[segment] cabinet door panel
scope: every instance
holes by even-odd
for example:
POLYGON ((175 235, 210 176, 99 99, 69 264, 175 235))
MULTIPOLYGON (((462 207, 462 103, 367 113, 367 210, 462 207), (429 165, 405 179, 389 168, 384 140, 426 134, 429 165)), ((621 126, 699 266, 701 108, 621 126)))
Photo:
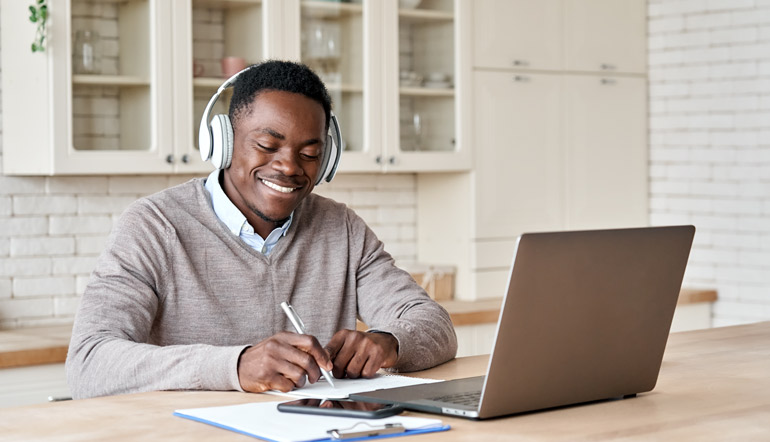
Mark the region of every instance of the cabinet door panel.
POLYGON ((565 2, 565 37, 566 69, 574 71, 613 71, 635 73, 644 73, 646 69, 646 2, 642 0, 571 0, 565 2))
POLYGON ((567 175, 569 192, 567 220, 569 228, 580 229, 647 225, 647 167, 646 110, 646 84, 644 78, 601 78, 590 76, 573 76, 566 79, 565 92, 567 99, 567 139, 569 155, 567 175))
POLYGON ((473 13, 474 45, 474 66, 484 68, 525 68, 554 70, 562 67, 562 4, 560 0, 485 0, 474 4, 473 13))
POLYGON ((386 120, 384 124, 383 162, 386 171, 410 172, 464 170, 469 169, 468 154, 458 137, 460 133, 460 93, 462 89, 464 64, 463 52, 468 38, 464 35, 463 12, 470 9, 468 1, 456 2, 449 0, 427 0, 419 3, 416 8, 402 8, 401 2, 393 1, 386 3, 392 8, 384 8, 385 16, 394 19, 385 23, 383 35, 390 35, 387 31, 392 29, 395 33, 391 39, 394 44, 383 43, 386 54, 384 84, 394 92, 385 97, 386 120), (396 133, 398 138, 391 139, 390 135, 396 133))
POLYGON ((563 225, 563 149, 560 137, 561 81, 557 75, 517 75, 495 72, 477 72, 474 77, 474 137, 476 186, 475 238, 511 238, 525 231, 557 229, 563 225))

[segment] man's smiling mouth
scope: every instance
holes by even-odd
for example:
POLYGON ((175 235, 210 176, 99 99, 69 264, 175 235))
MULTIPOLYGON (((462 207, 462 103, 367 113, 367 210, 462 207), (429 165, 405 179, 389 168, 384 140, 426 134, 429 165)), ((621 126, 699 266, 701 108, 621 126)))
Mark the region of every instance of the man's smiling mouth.
POLYGON ((282 193, 290 193, 297 189, 298 188, 293 188, 285 187, 281 186, 269 181, 263 179, 260 181, 268 187, 282 193))

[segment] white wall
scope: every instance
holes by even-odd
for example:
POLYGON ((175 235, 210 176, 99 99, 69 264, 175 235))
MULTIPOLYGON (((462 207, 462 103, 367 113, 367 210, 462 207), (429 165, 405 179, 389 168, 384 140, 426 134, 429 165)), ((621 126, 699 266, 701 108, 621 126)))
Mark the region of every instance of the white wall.
MULTIPOLYGON (((139 197, 188 180, 193 176, 161 176, 13 177, 0 175, 0 329, 67 323, 71 323, 91 272, 113 223, 126 206, 139 197)), ((416 180, 414 174, 392 175, 338 175, 333 182, 318 188, 317 192, 348 204, 367 221, 397 260, 406 262, 416 260, 416 207, 416 180)), ((2 161, 2 143, 0 139, 0 161, 2 161)))
POLYGON ((716 288, 720 297, 713 310, 715 326, 770 320, 770 0, 649 0, 649 35, 651 224, 692 223, 698 228, 685 282, 686 286, 716 288))

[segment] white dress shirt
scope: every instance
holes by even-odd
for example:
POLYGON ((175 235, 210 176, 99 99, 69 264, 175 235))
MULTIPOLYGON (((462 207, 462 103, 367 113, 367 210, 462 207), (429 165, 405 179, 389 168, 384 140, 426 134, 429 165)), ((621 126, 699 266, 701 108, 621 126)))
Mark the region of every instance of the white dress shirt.
POLYGON ((219 179, 221 170, 215 170, 208 177, 205 183, 205 187, 211 196, 213 209, 219 220, 223 222, 232 233, 237 236, 253 249, 267 256, 281 237, 285 236, 292 222, 293 212, 287 221, 281 226, 276 228, 264 239, 260 236, 248 222, 245 216, 232 202, 225 193, 221 186, 219 179))

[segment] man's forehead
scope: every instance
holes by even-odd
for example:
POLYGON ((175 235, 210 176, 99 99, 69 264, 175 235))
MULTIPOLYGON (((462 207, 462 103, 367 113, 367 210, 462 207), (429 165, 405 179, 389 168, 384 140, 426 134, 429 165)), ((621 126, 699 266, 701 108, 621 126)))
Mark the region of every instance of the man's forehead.
POLYGON ((255 112, 259 112, 261 117, 269 117, 281 115, 275 112, 287 107, 291 107, 293 113, 299 111, 303 115, 315 113, 315 116, 320 118, 321 124, 326 128, 326 114, 322 105, 315 100, 302 94, 286 91, 268 89, 257 92, 250 102, 234 115, 236 121, 232 121, 234 125, 239 122, 236 120, 247 119, 253 117, 255 112), (260 112, 270 109, 267 113, 260 112))

